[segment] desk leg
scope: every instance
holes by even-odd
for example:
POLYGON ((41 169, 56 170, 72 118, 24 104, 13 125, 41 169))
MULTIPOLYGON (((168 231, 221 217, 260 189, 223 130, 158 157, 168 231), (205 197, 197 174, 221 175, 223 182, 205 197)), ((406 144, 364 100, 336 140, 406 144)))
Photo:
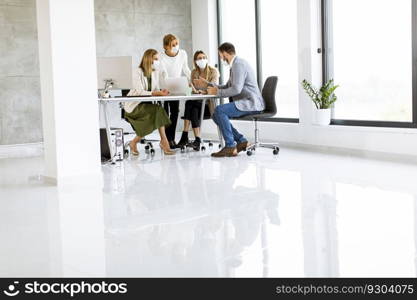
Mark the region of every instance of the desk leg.
POLYGON ((108 114, 107 103, 102 103, 102 101, 100 102, 103 108, 104 116, 104 120, 106 129, 107 137, 110 153, 111 158, 111 162, 114 163, 114 158, 115 160, 113 148, 111 144, 111 131, 108 118, 108 114))
MULTIPOLYGON (((221 127, 217 126, 217 130, 219 139, 219 142, 222 148, 225 146, 225 145, 222 134, 220 130, 220 128, 221 127)), ((216 106, 218 106, 218 100, 220 103, 220 105, 224 103, 224 102, 223 98, 218 98, 220 99, 216 99, 215 104, 216 102, 216 106)))
POLYGON ((203 99, 202 104, 200 119, 200 133, 202 133, 202 128, 204 119, 205 107, 206 103, 206 99, 203 99))

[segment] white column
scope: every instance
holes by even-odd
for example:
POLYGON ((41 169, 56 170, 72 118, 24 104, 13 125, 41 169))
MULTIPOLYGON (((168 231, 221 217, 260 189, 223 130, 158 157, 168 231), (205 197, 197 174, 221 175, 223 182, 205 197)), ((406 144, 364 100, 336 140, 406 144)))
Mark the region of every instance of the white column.
MULTIPOLYGON (((316 49, 321 48, 320 17, 320 0, 297 0, 298 8, 298 15, 297 19, 298 23, 298 42, 299 80, 300 83, 305 79, 317 86, 321 86, 321 56, 316 49)), ((299 87, 299 114, 300 124, 306 128, 310 128, 314 117, 313 113, 314 106, 311 100, 305 92, 300 84, 299 87)))
POLYGON ((46 168, 44 176, 59 184, 69 181, 88 179, 101 180, 99 142, 99 116, 97 98, 96 53, 95 39, 94 0, 37 0, 37 13, 41 84, 43 128, 46 168))
MULTIPOLYGON (((193 53, 188 55, 193 55, 196 50, 203 50, 208 56, 210 65, 214 66, 219 64, 218 59, 218 54, 217 23, 217 0, 191 0, 192 29, 193 53)), ((213 121, 209 120, 205 120, 202 125, 203 129, 202 134, 204 138, 208 137, 216 139, 218 138, 217 131, 217 127, 213 121)))
POLYGON ((193 51, 202 50, 208 55, 211 64, 214 65, 218 63, 218 54, 217 47, 218 49, 217 32, 217 7, 216 0, 191 0, 192 12, 192 29, 193 51))

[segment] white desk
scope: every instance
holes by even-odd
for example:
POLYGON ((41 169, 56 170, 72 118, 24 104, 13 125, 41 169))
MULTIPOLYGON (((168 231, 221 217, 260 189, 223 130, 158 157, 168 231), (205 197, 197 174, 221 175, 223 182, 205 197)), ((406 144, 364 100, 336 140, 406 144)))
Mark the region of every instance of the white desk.
MULTIPOLYGON (((103 109, 104 115, 104 119, 108 141, 109 141, 109 145, 111 157, 113 163, 114 157, 113 149, 110 144, 111 138, 111 134, 107 108, 108 104, 114 103, 129 102, 134 102, 138 101, 143 102, 153 102, 157 101, 161 102, 170 101, 179 101, 196 100, 194 101, 202 100, 202 108, 200 118, 202 127, 204 117, 204 113, 206 101, 211 99, 215 100, 219 97, 210 95, 192 95, 188 96, 163 96, 141 97, 126 97, 104 98, 99 98, 98 100, 100 105, 103 109)), ((219 140, 223 147, 223 142, 220 130, 218 130, 219 140)))

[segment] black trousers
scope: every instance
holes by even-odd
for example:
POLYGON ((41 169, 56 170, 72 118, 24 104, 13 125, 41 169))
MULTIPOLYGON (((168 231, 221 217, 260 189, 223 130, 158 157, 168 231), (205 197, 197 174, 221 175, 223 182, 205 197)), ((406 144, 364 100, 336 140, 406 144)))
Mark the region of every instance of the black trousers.
POLYGON ((192 127, 193 128, 199 128, 201 125, 201 117, 202 101, 190 100, 185 103, 184 119, 187 120, 191 121, 192 127))
POLYGON ((170 142, 175 141, 175 136, 177 123, 179 112, 179 101, 165 101, 164 104, 164 108, 168 115, 171 121, 171 125, 165 128, 165 132, 168 140, 170 142))

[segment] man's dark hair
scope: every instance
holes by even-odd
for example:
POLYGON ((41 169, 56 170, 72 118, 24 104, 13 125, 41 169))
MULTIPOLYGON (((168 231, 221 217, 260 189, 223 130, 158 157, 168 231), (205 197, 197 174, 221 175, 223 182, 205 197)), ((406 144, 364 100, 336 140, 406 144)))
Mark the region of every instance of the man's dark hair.
POLYGON ((218 49, 221 52, 225 52, 231 55, 237 54, 236 53, 235 48, 233 44, 227 42, 222 44, 221 44, 218 49))

